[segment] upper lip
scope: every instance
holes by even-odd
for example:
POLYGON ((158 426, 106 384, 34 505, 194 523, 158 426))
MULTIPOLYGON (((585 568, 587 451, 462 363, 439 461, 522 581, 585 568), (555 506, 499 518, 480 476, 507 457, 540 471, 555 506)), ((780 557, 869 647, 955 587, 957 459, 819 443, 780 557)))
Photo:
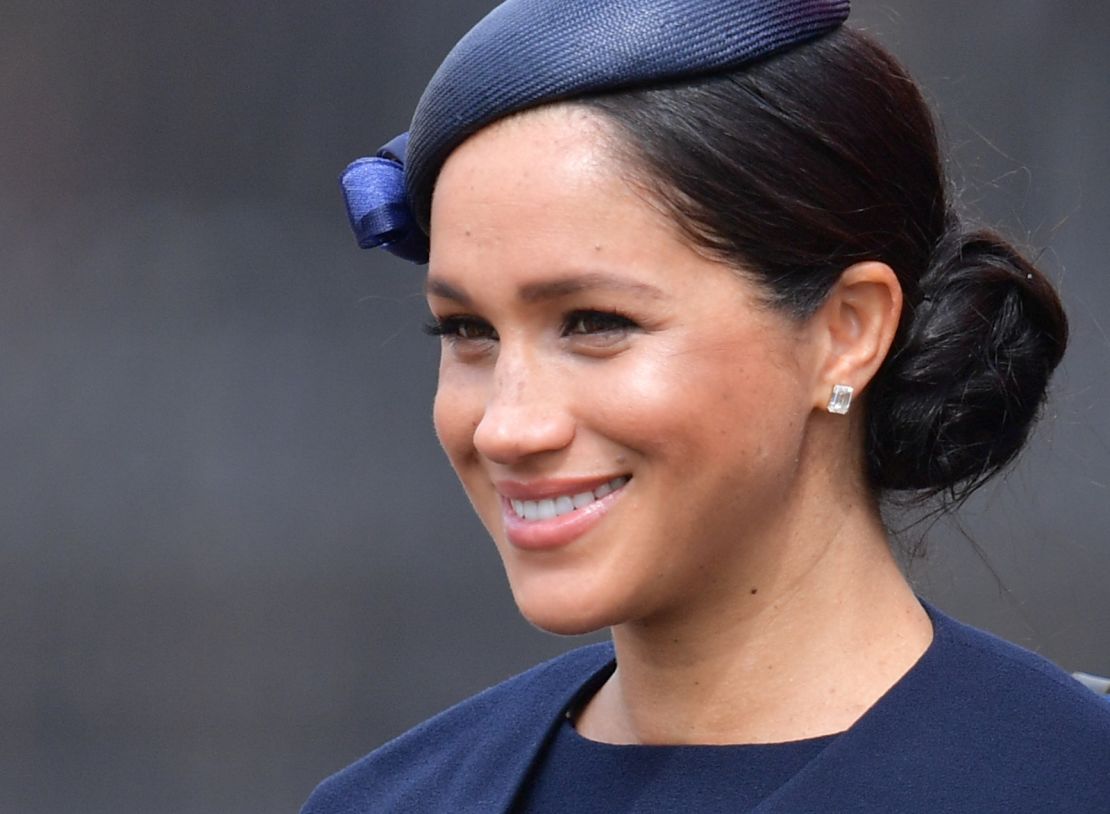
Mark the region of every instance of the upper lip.
POLYGON ((526 500, 539 500, 573 495, 591 491, 615 479, 626 475, 622 473, 596 476, 552 479, 540 479, 527 481, 499 480, 494 482, 494 486, 498 493, 507 499, 526 500))

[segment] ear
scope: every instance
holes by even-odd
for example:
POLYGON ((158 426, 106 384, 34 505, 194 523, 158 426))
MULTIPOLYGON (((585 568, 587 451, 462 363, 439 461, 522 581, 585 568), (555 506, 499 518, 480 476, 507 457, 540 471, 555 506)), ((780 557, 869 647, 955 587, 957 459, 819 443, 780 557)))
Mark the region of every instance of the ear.
POLYGON ((872 379, 888 353, 899 324, 903 300, 900 283, 890 266, 875 260, 852 265, 844 271, 811 322, 820 356, 813 398, 815 406, 825 410, 835 385, 849 385, 857 396, 872 379))

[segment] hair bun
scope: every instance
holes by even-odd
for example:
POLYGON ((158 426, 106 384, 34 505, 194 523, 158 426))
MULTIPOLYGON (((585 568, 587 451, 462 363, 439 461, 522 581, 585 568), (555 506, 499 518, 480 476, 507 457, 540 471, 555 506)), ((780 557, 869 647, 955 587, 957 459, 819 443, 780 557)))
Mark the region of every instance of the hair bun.
POLYGON ((1011 246, 989 230, 964 233, 953 223, 935 249, 930 269, 921 278, 918 292, 907 292, 907 307, 895 348, 872 384, 869 405, 869 465, 872 482, 879 490, 911 490, 933 495, 946 492, 959 501, 1015 457, 1024 442, 1044 400, 1049 379, 1061 358, 1067 343, 1067 319, 1052 284, 1011 246))

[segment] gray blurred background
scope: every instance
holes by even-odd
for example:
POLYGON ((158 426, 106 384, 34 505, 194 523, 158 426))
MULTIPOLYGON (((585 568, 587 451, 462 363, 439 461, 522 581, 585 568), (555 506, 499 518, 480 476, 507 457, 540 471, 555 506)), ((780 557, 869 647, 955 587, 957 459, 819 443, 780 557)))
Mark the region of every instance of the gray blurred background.
MULTIPOLYGON (((419 91, 451 44, 492 5, 488 0, 333 0, 255 4, 5 0, 0 6, 0 502, 0 814, 40 812, 293 812, 319 779, 445 705, 575 643, 537 633, 517 617, 493 551, 437 447, 429 420, 437 345, 418 331, 424 313, 419 269, 354 247, 334 180, 340 168, 405 128, 419 91)), ((1110 674, 1110 274, 1110 166, 1105 147, 1110 117, 1110 12, 1105 4, 1070 0, 857 2, 855 21, 877 32, 910 66, 941 113, 966 205, 1038 251, 1069 305, 1075 337, 1043 426, 1014 473, 969 503, 961 524, 929 528, 932 557, 912 570, 920 590, 947 610, 1046 654, 1067 668, 1110 674)))

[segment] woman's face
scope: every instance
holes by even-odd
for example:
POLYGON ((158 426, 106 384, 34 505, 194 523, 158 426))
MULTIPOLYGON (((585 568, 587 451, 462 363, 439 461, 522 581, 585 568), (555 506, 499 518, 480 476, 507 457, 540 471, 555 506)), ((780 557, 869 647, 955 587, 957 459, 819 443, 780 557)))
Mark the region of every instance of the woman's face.
POLYGON ((469 497, 500 551, 517 604, 531 623, 554 632, 579 633, 621 623, 661 620, 727 596, 753 592, 775 558, 774 540, 792 500, 814 391, 813 356, 805 327, 760 304, 758 290, 733 270, 694 251, 665 216, 623 178, 606 145, 602 121, 582 108, 562 106, 532 112, 484 129, 453 152, 440 173, 434 200, 427 299, 444 339, 434 417, 437 433, 469 497))

